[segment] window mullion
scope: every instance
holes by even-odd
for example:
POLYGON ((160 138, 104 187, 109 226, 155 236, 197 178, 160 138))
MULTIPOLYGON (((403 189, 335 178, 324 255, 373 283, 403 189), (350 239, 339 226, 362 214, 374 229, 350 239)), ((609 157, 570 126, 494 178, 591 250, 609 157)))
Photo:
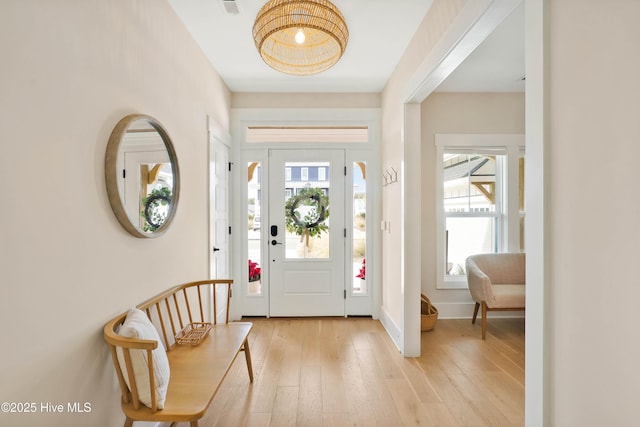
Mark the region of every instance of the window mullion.
POLYGON ((467 178, 468 176, 467 183, 467 211, 471 213, 471 178, 472 180, 471 173, 471 159, 470 155, 466 155, 467 161, 467 178))

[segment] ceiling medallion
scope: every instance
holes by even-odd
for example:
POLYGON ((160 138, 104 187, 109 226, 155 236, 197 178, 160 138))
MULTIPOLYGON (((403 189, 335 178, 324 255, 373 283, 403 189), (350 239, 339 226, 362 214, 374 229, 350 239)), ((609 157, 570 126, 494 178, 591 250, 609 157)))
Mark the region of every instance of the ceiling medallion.
POLYGON ((257 48, 263 60, 272 68, 283 73, 302 76, 320 73, 332 67, 342 56, 347 46, 349 35, 347 26, 342 14, 334 4, 327 0, 270 0, 259 11, 253 27, 253 37, 257 48))

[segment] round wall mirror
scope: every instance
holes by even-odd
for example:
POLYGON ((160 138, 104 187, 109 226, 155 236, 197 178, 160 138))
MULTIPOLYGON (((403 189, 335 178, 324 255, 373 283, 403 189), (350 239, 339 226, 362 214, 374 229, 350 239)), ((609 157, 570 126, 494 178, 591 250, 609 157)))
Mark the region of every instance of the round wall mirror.
POLYGON ((137 237, 157 237, 166 231, 175 213, 179 196, 179 170, 175 151, 168 134, 159 122, 150 116, 136 114, 127 116, 120 120, 113 130, 108 142, 105 159, 105 174, 108 197, 113 211, 117 219, 128 232, 137 237))

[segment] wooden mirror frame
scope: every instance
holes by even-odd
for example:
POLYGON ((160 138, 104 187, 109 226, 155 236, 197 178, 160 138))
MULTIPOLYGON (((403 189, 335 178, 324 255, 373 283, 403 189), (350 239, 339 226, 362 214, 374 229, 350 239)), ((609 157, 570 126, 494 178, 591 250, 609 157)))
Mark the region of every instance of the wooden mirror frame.
POLYGON ((168 228, 176 212, 180 191, 180 176, 176 153, 168 133, 156 119, 148 115, 132 114, 121 119, 113 129, 107 145, 105 157, 105 176, 108 198, 112 209, 120 224, 133 236, 141 238, 153 238, 161 236, 168 228), (163 224, 154 231, 147 233, 131 221, 125 207, 118 185, 118 179, 120 175, 118 168, 118 157, 123 139, 131 125, 140 120, 147 122, 160 135, 168 154, 172 169, 173 181, 172 196, 168 214, 163 224))

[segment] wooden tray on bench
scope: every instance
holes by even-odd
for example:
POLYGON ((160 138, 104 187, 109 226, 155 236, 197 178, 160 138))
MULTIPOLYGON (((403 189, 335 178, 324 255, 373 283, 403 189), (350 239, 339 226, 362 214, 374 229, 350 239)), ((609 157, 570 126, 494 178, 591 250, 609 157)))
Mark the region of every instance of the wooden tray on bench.
POLYGON ((175 336, 176 343, 181 344, 198 345, 207 337, 209 332, 212 328, 212 323, 197 322, 186 324, 186 326, 175 336))

